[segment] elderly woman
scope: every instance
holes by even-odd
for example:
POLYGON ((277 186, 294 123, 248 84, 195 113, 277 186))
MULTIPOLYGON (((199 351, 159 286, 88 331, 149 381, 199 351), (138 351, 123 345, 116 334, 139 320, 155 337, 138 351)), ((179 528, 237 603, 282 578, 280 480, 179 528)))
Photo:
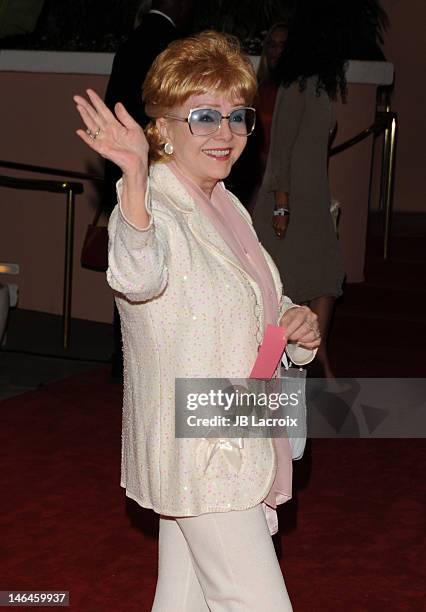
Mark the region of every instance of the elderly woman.
POLYGON ((284 296, 277 268, 258 242, 246 210, 222 183, 244 148, 256 120, 251 106, 257 83, 251 64, 242 54, 236 42, 216 33, 207 32, 173 43, 157 57, 145 81, 143 90, 147 115, 153 118, 144 133, 120 103, 115 106, 115 117, 92 90, 87 90, 89 101, 77 95, 74 100, 87 129, 76 132, 87 145, 119 166, 124 174, 117 185, 118 203, 110 218, 108 282, 115 292, 121 319, 124 347, 124 392, 121 483, 129 497, 160 514, 158 583, 153 608, 155 612, 254 611, 281 612, 292 609, 271 539, 265 511, 291 496, 291 457, 287 438, 283 438, 278 452, 271 438, 243 439, 239 469, 231 470, 226 456, 234 448, 218 448, 206 466, 199 462, 200 438, 174 438, 175 378, 245 378, 251 371, 267 323, 281 324, 288 341, 293 362, 309 362, 320 342, 315 316, 307 307, 296 307, 284 296))

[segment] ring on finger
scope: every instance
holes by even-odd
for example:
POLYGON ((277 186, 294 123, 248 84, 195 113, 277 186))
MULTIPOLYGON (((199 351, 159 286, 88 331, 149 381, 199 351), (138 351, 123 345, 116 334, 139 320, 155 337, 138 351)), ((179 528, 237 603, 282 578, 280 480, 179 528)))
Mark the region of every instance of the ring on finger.
POLYGON ((101 130, 101 129, 102 128, 98 127, 96 132, 94 133, 92 137, 94 138, 92 139, 96 139, 99 134, 100 134, 101 130))
POLYGON ((306 320, 306 323, 310 329, 314 334, 317 339, 320 337, 320 333, 318 325, 310 321, 306 320))
POLYGON ((92 138, 93 136, 93 135, 90 129, 86 129, 86 132, 88 136, 92 138))

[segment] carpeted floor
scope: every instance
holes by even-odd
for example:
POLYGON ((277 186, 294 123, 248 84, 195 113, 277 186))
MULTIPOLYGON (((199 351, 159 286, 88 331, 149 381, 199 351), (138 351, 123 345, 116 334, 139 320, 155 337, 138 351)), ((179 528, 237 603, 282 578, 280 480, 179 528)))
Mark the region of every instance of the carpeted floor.
POLYGON ((27 391, 40 388, 48 382, 62 379, 82 372, 91 370, 100 363, 109 363, 113 349, 113 334, 112 325, 78 319, 71 319, 70 346, 65 350, 62 345, 62 316, 17 308, 12 308, 9 314, 7 334, 0 349, 0 400, 18 395, 27 391))
MULTIPOLYGON (((71 610, 85 612, 149 612, 156 582, 157 516, 126 499, 119 483, 121 388, 108 382, 108 368, 101 368, 4 401, 1 413, 0 447, 3 455, 0 479, 2 495, 0 567, 0 590, 70 590, 71 610)), ((288 588, 297 612, 327 611, 336 612, 418 611, 423 610, 426 560, 424 535, 426 490, 424 475, 426 448, 425 440, 312 440, 303 461, 295 465, 295 498, 280 510, 281 533, 276 542, 288 588)))
POLYGON ((343 295, 338 301, 329 344, 331 358, 337 377, 426 377, 426 250, 424 237, 395 236, 391 243, 391 257, 387 260, 382 259, 382 241, 371 235, 368 241, 364 283, 346 285, 343 295))

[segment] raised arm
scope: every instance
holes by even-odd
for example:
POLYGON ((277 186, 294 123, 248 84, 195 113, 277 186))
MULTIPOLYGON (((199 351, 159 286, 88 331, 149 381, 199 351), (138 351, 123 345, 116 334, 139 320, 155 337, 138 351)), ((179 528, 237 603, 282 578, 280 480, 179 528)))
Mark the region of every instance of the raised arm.
POLYGON ((121 103, 116 104, 113 114, 93 90, 87 89, 88 100, 78 95, 74 96, 76 107, 87 129, 78 129, 77 134, 89 147, 105 158, 116 164, 122 170, 122 179, 119 184, 119 204, 111 214, 109 226, 109 250, 107 280, 111 287, 133 301, 142 301, 150 299, 162 291, 167 281, 167 267, 166 262, 167 244, 160 227, 155 228, 150 214, 148 180, 148 144, 142 129, 139 125, 129 114, 121 103))

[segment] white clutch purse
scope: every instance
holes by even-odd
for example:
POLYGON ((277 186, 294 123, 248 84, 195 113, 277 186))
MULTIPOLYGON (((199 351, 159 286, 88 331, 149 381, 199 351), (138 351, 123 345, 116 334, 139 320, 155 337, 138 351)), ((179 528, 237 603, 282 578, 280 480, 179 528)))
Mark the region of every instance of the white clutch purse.
POLYGON ((293 365, 284 352, 282 359, 282 368, 281 375, 283 391, 289 394, 296 393, 299 399, 297 405, 292 407, 290 417, 297 419, 298 426, 297 429, 298 436, 291 435, 291 429, 288 437, 291 449, 293 460, 297 460, 302 458, 305 449, 307 436, 307 421, 306 398, 306 370, 302 368, 293 365))

